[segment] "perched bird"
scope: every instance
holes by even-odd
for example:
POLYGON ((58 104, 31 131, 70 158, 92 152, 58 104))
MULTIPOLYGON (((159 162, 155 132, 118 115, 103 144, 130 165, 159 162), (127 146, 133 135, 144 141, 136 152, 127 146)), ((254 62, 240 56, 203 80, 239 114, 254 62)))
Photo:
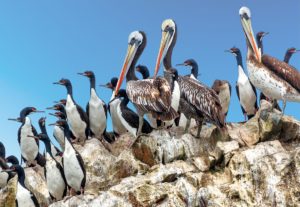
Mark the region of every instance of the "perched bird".
POLYGON ((128 44, 128 48, 126 56, 115 91, 115 95, 117 96, 123 80, 126 73, 127 86, 126 84, 126 92, 130 101, 131 101, 136 108, 139 116, 139 128, 137 132, 137 136, 139 136, 141 132, 143 124, 144 119, 143 118, 144 114, 151 113, 154 118, 159 119, 163 121, 172 120, 178 116, 176 111, 171 107, 171 89, 167 81, 163 78, 159 77, 155 77, 152 79, 138 80, 135 74, 135 65, 139 57, 143 51, 146 45, 146 37, 144 32, 139 31, 135 31, 129 35, 128 44))
MULTIPOLYGON (((140 73, 141 73, 141 74, 143 78, 144 79, 148 79, 150 76, 149 71, 147 67, 143 65, 139 65, 137 66, 136 67, 136 71, 140 73)), ((156 128, 161 127, 161 121, 154 118, 153 117, 151 114, 146 114, 147 118, 148 119, 150 124, 152 128, 156 128)))
POLYGON ((62 152, 53 144, 48 136, 48 135, 45 124, 46 118, 47 117, 41 117, 38 122, 39 124, 39 128, 40 126, 41 133, 45 134, 45 136, 47 136, 50 142, 50 147, 51 151, 54 156, 62 156, 62 152))
POLYGON ((19 129, 18 132, 18 141, 20 146, 22 159, 26 162, 27 166, 33 166, 37 163, 36 162, 42 166, 45 164, 45 160, 43 156, 39 153, 39 145, 38 141, 35 140, 28 137, 28 134, 32 136, 37 135, 37 131, 36 130, 31 123, 31 119, 27 116, 33 113, 42 112, 44 111, 39 111, 34 107, 25 107, 20 113, 20 117, 16 119, 8 119, 14 121, 21 122, 22 124, 19 129))
POLYGON ((262 41, 265 36, 269 34, 270 33, 266 32, 261 31, 257 33, 256 36, 256 40, 258 44, 258 48, 261 54, 263 54, 263 45, 262 41))
POLYGON ((89 133, 89 120, 87 115, 81 107, 74 101, 73 96, 72 84, 71 84, 70 80, 66 79, 61 79, 60 81, 53 83, 65 86, 67 90, 67 99, 65 108, 67 116, 67 120, 73 133, 76 138, 74 142, 80 141, 78 142, 83 145, 85 141, 88 137, 89 133))
MULTIPOLYGON (((33 193, 25 186, 25 182, 26 176, 23 168, 19 165, 13 165, 6 171, 13 171, 17 173, 18 175, 18 180, 16 196, 16 206, 29 207, 38 207, 40 206, 37 199, 33 193)), ((27 137, 30 139, 33 139, 29 137, 27 137)))
POLYGON ((240 51, 237 47, 233 47, 227 51, 231 53, 236 57, 238 69, 238 79, 236 83, 236 90, 237 94, 241 107, 243 113, 246 121, 247 120, 247 116, 250 120, 256 113, 258 109, 257 100, 257 95, 255 87, 253 85, 247 76, 244 71, 242 60, 242 56, 240 51))
POLYGON ((197 62, 193 59, 188 59, 183 62, 185 63, 177 64, 175 65, 178 66, 189 66, 191 68, 191 72, 189 76, 189 77, 194 79, 196 80, 198 76, 198 66, 197 62))
POLYGON ((289 63, 289 61, 293 54, 300 51, 300 50, 295 49, 297 48, 291 47, 293 48, 288 48, 285 54, 284 58, 284 62, 289 63))
POLYGON ((79 193, 83 194, 86 180, 86 173, 82 157, 81 156, 75 149, 72 144, 70 134, 70 130, 67 121, 62 119, 55 122, 57 123, 54 124, 49 124, 51 125, 55 125, 60 127, 64 130, 65 142, 65 148, 62 161, 64 173, 66 180, 68 186, 77 193, 79 193))
MULTIPOLYGON (((124 89, 120 89, 118 94, 117 97, 119 97, 123 98, 123 99, 119 105, 118 104, 117 110, 119 117, 121 121, 126 128, 132 135, 137 136, 137 132, 139 127, 139 116, 133 111, 129 108, 128 109, 127 105, 129 102, 129 100, 125 90, 124 89)), ((144 119, 142 128, 141 133, 148 134, 152 132, 152 128, 148 122, 144 119)))
POLYGON ((251 16, 250 9, 246 7, 242 7, 239 11, 240 18, 245 35, 247 43, 248 50, 247 59, 247 66, 250 79, 254 86, 263 92, 269 98, 283 101, 282 115, 284 112, 287 101, 296 102, 300 102, 300 73, 293 67, 288 64, 268 55, 264 54, 262 55, 258 49, 257 44, 255 40, 253 35, 253 31, 251 21, 251 16))
POLYGON ((93 72, 91 71, 86 71, 82 73, 78 73, 78 74, 86 77, 89 78, 90 84, 90 99, 86 107, 87 117, 88 115, 89 121, 89 125, 91 134, 97 138, 102 138, 103 134, 105 134, 106 130, 107 112, 107 108, 105 102, 99 98, 96 92, 95 85, 95 76, 93 72))
POLYGON ((212 88, 217 94, 219 98, 222 108, 222 113, 225 114, 225 119, 227 116, 230 102, 231 94, 231 86, 229 82, 225 80, 215 80, 212 86, 212 88))
MULTIPOLYGON (((175 89, 177 84, 174 84, 174 87, 172 95, 172 106, 175 110, 179 108, 180 100, 182 98, 189 104, 197 109, 202 115, 206 120, 214 124, 220 128, 224 128, 225 126, 224 116, 221 111, 222 109, 217 94, 211 89, 200 82, 192 78, 184 76, 178 76, 178 80, 174 83, 178 82, 179 88, 179 92, 175 89)), ((172 73, 172 69, 171 59, 172 51, 176 41, 177 35, 177 27, 175 23, 172 19, 166 19, 162 24, 162 37, 158 55, 156 63, 155 72, 155 77, 157 73, 163 58, 163 62, 165 71, 165 75, 172 73)), ((182 110, 181 113, 185 113, 182 110)))
MULTIPOLYGON (((47 109, 57 110, 58 111, 53 114, 54 113, 50 113, 48 114, 57 117, 58 119, 62 119, 66 120, 67 119, 65 109, 63 105, 61 104, 56 104, 52 107, 48 107, 47 109)), ((60 127, 56 126, 54 126, 53 131, 53 135, 56 140, 59 144, 62 150, 64 151, 64 132, 60 127)), ((70 136, 73 138, 75 138, 73 134, 70 136)))
MULTIPOLYGON (((187 66, 191 68, 191 73, 188 75, 189 77, 194 79, 197 80, 198 74, 198 66, 197 62, 193 59, 188 59, 183 62, 184 63, 178 64, 175 65, 178 66, 187 66)), ((192 126, 196 125, 194 124, 195 120, 194 119, 188 120, 185 116, 184 114, 180 114, 179 120, 175 120, 176 123, 179 123, 175 125, 182 126, 186 127, 188 123, 189 126, 192 122, 193 123, 192 126)), ((182 102, 186 106, 187 106, 186 103, 182 102)))
POLYGON ((10 179, 15 175, 13 172, 6 171, 9 167, 6 162, 5 155, 6 157, 5 148, 5 147, 1 141, 0 144, 0 189, 4 188, 7 184, 10 179))
POLYGON ((44 167, 44 170, 45 178, 48 190, 52 199, 52 200, 57 201, 62 200, 66 194, 67 190, 67 187, 63 169, 59 162, 55 159, 55 154, 52 153, 52 145, 51 140, 50 140, 48 135, 43 132, 35 136, 29 136, 37 140, 44 142, 46 151, 45 153, 46 163, 44 167))
POLYGON ((108 110, 110 114, 112 120, 112 124, 113 130, 115 137, 117 137, 122 134, 127 132, 127 130, 125 126, 122 123, 119 116, 118 115, 117 108, 121 102, 121 99, 119 98, 115 98, 115 88, 117 84, 118 80, 118 78, 114 77, 111 80, 111 81, 104 85, 99 85, 108 88, 112 90, 112 95, 109 103, 108 104, 108 110))

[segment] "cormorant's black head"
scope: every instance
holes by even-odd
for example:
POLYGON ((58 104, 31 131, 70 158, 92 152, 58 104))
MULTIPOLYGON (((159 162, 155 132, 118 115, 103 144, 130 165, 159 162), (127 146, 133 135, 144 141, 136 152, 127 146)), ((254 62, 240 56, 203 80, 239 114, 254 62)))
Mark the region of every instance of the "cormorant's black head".
POLYGON ((114 90, 117 84, 118 80, 118 78, 117 77, 113 77, 110 82, 109 82, 104 85, 100 85, 100 86, 108 88, 112 90, 114 90))
POLYGON ((37 113, 42 112, 42 113, 45 111, 40 111, 38 110, 34 107, 25 107, 20 113, 20 117, 16 119, 10 119, 8 120, 12 120, 20 122, 23 122, 26 116, 30 115, 32 113, 37 113))
POLYGON ((66 117, 66 116, 63 112, 59 111, 58 111, 54 113, 50 113, 48 114, 56 117, 60 119, 65 119, 66 117))
POLYGON ((51 107, 48 107, 45 109, 50 110, 55 110, 59 111, 64 109, 64 105, 60 104, 56 104, 51 107))
POLYGON ((268 34, 270 33, 266 32, 261 31, 257 33, 256 36, 256 40, 261 42, 263 37, 268 34))
POLYGON ((120 89, 118 95, 117 93, 117 97, 124 97, 122 98, 127 97, 127 94, 125 89, 120 89))
POLYGON ((59 101, 53 102, 59 104, 60 104, 64 106, 66 106, 66 104, 67 100, 65 99, 60 99, 59 101))
POLYGON ((292 54, 300 51, 300 50, 295 49, 297 48, 292 47, 288 49, 287 48, 287 53, 292 54))
POLYGON ((0 144, 0 157, 4 159, 5 159, 6 154, 5 147, 1 141, 0 144))
POLYGON ((71 83, 69 79, 65 79, 63 78, 57 82, 52 83, 55 84, 67 86, 71 86, 71 83))
POLYGON ((13 155, 10 155, 12 156, 8 156, 6 159, 6 162, 9 163, 11 163, 13 165, 19 165, 19 161, 18 158, 13 155))
POLYGON ((192 66, 192 67, 198 64, 197 63, 194 59, 189 59, 183 62, 185 63, 182 63, 186 66, 192 66))
POLYGON ((135 69, 137 69, 135 70, 141 73, 143 77, 143 79, 145 79, 149 78, 150 74, 149 75, 149 71, 147 67, 143 65, 138 65, 138 67, 137 65, 135 69))
POLYGON ((64 128, 68 127, 68 125, 67 121, 63 119, 61 119, 57 120, 54 124, 50 124, 50 126, 53 125, 58 126, 64 128))
POLYGON ((80 75, 85 76, 89 78, 95 78, 94 72, 92 71, 86 71, 82 73, 77 73, 80 75))
POLYGON ((24 169, 18 164, 15 164, 11 166, 10 169, 11 170, 15 172, 17 172, 18 176, 19 175, 24 173, 24 169))
POLYGON ((241 53, 239 49, 240 48, 233 47, 229 50, 226 50, 226 52, 229 52, 236 56, 241 55, 241 53))
POLYGON ((166 74, 166 75, 171 77, 173 81, 174 80, 177 80, 178 78, 178 72, 175 68, 171 68, 163 72, 167 73, 166 74))
POLYGON ((46 117, 41 117, 38 122, 40 127, 45 127, 45 125, 46 117))

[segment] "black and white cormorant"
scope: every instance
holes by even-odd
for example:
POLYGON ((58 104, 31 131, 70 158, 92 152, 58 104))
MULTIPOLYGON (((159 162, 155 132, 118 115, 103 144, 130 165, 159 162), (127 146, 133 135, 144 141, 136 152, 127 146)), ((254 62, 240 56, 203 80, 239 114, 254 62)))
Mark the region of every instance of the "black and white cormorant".
POLYGON ((284 62, 289 63, 290 59, 294 53, 299 52, 300 50, 295 49, 297 48, 292 47, 290 48, 288 48, 285 54, 284 58, 284 62))
POLYGON ((142 129, 143 123, 143 118, 144 114, 151 113, 154 118, 159 120, 166 121, 172 120, 178 116, 177 112, 171 107, 171 89, 166 79, 156 76, 152 79, 138 80, 135 74, 135 65, 137 61, 144 49, 146 45, 146 36, 144 32, 139 31, 135 31, 130 34, 128 40, 128 48, 124 63, 120 75, 115 91, 115 95, 117 95, 126 74, 127 85, 126 86, 126 92, 130 101, 133 103, 137 110, 139 117, 139 127, 137 135, 140 135, 142 129))
POLYGON ((176 64, 176 66, 189 66, 191 69, 190 78, 192 78, 196 80, 197 79, 199 74, 198 73, 198 66, 197 62, 193 59, 189 59, 185 60, 183 63, 179 64, 176 64))
POLYGON ((76 137, 75 142, 79 141, 79 143, 83 145, 89 134, 89 120, 87 115, 83 109, 74 101, 73 96, 72 84, 71 84, 70 80, 66 79, 61 79, 60 81, 53 83, 65 86, 67 90, 67 99, 65 108, 67 116, 68 123, 70 124, 70 127, 75 137, 76 137))
POLYGON ((247 120, 246 116, 248 119, 252 118, 256 113, 258 109, 257 100, 257 94, 256 90, 254 86, 249 79, 244 70, 242 61, 242 57, 241 53, 239 49, 235 47, 233 47, 227 51, 231 53, 236 57, 238 69, 238 79, 236 83, 236 90, 237 94, 241 107, 243 113, 246 121, 247 120))
POLYGON ((49 192, 51 197, 54 201, 58 201, 63 199, 66 194, 67 190, 67 187, 63 169, 59 162, 55 159, 55 154, 52 153, 52 144, 50 138, 49 140, 49 136, 42 131, 42 133, 41 133, 36 136, 30 136, 35 139, 42 141, 45 145, 45 153, 46 163, 44 167, 44 173, 47 186, 49 192))
POLYGON ((72 144, 70 131, 67 121, 62 119, 55 122, 57 123, 49 125, 56 125, 60 127, 64 130, 65 142, 65 149, 63 155, 62 163, 65 177, 67 183, 70 188, 78 194, 79 193, 83 194, 86 181, 86 173, 82 157, 81 156, 75 149, 72 144))
POLYGON ((33 125, 31 124, 31 120, 28 115, 32 113, 42 112, 44 111, 39 111, 34 107, 25 107, 20 113, 20 117, 16 119, 8 119, 10 120, 17 121, 22 123, 18 131, 18 142, 20 146, 21 154, 22 159, 25 161, 28 166, 36 165, 35 164, 36 162, 42 166, 45 164, 45 160, 43 156, 39 153, 39 145, 38 141, 28 137, 28 135, 32 136, 37 135, 37 132, 33 125))
MULTIPOLYGON (((122 123, 130 133, 136 137, 139 126, 139 116, 133 111, 129 108, 128 108, 127 104, 129 103, 129 100, 125 90, 124 89, 120 89, 118 94, 117 97, 119 97, 123 98, 120 104, 118 105, 117 110, 119 117, 122 123)), ((152 128, 148 122, 144 119, 142 128, 141 133, 148 134, 152 132, 152 128)))
MULTIPOLYGON (((16 206, 29 207, 38 207, 40 206, 37 199, 33 193, 25 186, 25 178, 26 180, 24 169, 19 165, 13 165, 6 171, 13 171, 17 173, 18 175, 18 180, 16 196, 16 206)), ((30 139, 33 139, 29 137, 27 137, 30 139)))
POLYGON ((119 98, 115 98, 115 88, 117 84, 118 80, 118 78, 114 77, 111 80, 111 81, 104 85, 99 85, 108 88, 112 90, 112 95, 109 103, 108 104, 108 110, 110 114, 111 117, 113 130, 115 137, 117 137, 122 134, 127 132, 127 130, 125 126, 122 123, 118 115, 117 108, 121 102, 121 99, 119 98))
MULTIPOLYGON (((52 107, 48 107, 47 109, 56 110, 56 112, 54 113, 50 113, 48 114, 57 117, 58 119, 62 119, 66 120, 67 119, 65 109, 63 105, 61 104, 56 104, 52 107)), ((54 126, 53 131, 53 135, 56 140, 59 144, 62 150, 64 151, 64 132, 60 127, 56 126, 54 126)), ((75 138, 73 134, 70 136, 73 138, 75 138)))
POLYGON ((86 71, 82 73, 78 73, 78 74, 86 77, 89 78, 90 84, 90 99, 86 107, 86 112, 89 119, 89 124, 91 135, 99 139, 104 135, 106 131, 107 113, 107 108, 105 102, 99 98, 96 92, 95 85, 96 87, 94 72, 90 71, 86 71))
MULTIPOLYGON (((45 122, 46 122, 46 117, 41 117, 38 122, 39 124, 39 128, 40 126, 41 133, 45 134, 47 137, 48 135, 45 122)), ((61 150, 58 149, 51 141, 49 137, 48 138, 50 142, 50 147, 51 151, 54 156, 62 156, 62 154, 61 150)))
MULTIPOLYGON (((193 106, 202 113, 203 117, 208 121, 214 124, 220 128, 224 128, 225 126, 224 116, 221 111, 221 106, 217 94, 211 89, 200 82, 192 78, 185 76, 178 76, 178 81, 174 81, 175 84, 171 85, 172 89, 172 105, 175 110, 179 108, 180 99, 183 98, 188 103, 193 106), (179 85, 179 91, 178 93, 177 85, 179 85)), ((162 24, 162 37, 159 51, 156 63, 155 72, 155 77, 157 73, 163 58, 163 62, 165 70, 171 72, 170 70, 172 69, 171 59, 173 48, 175 44, 177 35, 177 27, 175 23, 172 19, 166 19, 162 24)))
POLYGON ((212 88, 217 94, 219 98, 222 108, 222 113, 225 114, 225 119, 227 116, 230 103, 231 95, 231 85, 228 81, 224 80, 215 80, 212 86, 212 88))
POLYGON ((247 56, 247 66, 249 77, 254 86, 257 88, 269 98, 272 100, 283 100, 283 106, 282 113, 284 113, 285 106, 287 101, 296 102, 300 102, 300 74, 298 70, 292 66, 286 63, 268 55, 261 53, 258 48, 257 44, 255 40, 251 22, 251 14, 250 9, 246 7, 242 7, 239 11, 241 21, 247 44, 248 51, 247 56))

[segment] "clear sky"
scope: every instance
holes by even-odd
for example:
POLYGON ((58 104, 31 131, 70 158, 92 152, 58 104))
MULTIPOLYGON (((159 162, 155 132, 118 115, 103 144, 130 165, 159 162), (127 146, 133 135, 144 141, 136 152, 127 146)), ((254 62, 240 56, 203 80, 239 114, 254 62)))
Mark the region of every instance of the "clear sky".
MULTIPOLYGON (((74 98, 81 106, 85 106, 89 98, 89 84, 87 79, 76 74, 88 70, 93 70, 96 75, 97 84, 106 83, 112 76, 118 76, 122 65, 127 47, 128 34, 135 30, 143 30, 147 33, 148 44, 138 63, 148 65, 152 75, 161 37, 161 24, 164 19, 171 18, 176 21, 178 28, 178 37, 173 56, 173 64, 180 63, 189 58, 193 58, 198 62, 201 75, 199 79, 207 85, 211 85, 215 79, 224 79, 230 81, 234 89, 237 78, 237 71, 236 60, 232 55, 223 51, 234 46, 239 47, 245 61, 246 45, 238 13, 240 6, 247 6, 251 9, 254 32, 262 30, 270 33, 264 40, 264 49, 266 53, 276 57, 282 59, 287 48, 292 46, 300 48, 300 27, 298 23, 300 16, 300 1, 293 0, 287 1, 262 0, 258 1, 248 0, 230 0, 226 1, 212 0, 164 0, 140 1, 142 0, 110 1, 93 0, 87 1, 70 0, 36 1, 0 1, 0 92, 1 96, 0 109, 0 140, 5 144, 8 154, 20 155, 17 140, 17 130, 21 124, 7 121, 8 117, 17 117, 22 108, 28 106, 34 106, 42 110, 52 105, 53 101, 66 97, 66 91, 63 87, 51 84, 61 78, 68 78, 73 82, 74 98)), ((229 112, 228 121, 242 121, 243 117, 235 91, 233 90, 229 112)), ((286 114, 300 118, 300 103, 287 103, 286 114)), ((112 91, 98 87, 98 95, 108 103, 112 91)), ((295 54, 290 63, 300 69, 300 54, 295 54)), ((31 115, 34 124, 38 129, 37 120, 42 114, 31 115)), ((180 74, 187 74, 189 70, 179 67, 180 74)), ((56 120, 50 116, 46 122, 51 123, 56 120)), ((52 136, 52 128, 47 130, 52 136)), ((108 129, 111 130, 111 124, 108 122, 108 129)))

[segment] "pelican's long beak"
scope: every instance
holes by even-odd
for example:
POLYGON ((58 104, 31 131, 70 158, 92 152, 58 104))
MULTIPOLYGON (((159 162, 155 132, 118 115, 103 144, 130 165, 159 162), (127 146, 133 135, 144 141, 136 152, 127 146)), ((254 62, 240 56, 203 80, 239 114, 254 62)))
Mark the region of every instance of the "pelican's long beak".
POLYGON ((120 88, 122 84, 124 78, 133 60, 138 48, 138 45, 134 43, 129 43, 124 63, 118 80, 115 90, 115 96, 117 95, 120 88))
POLYGON ((250 45, 248 45, 248 47, 250 46, 252 50, 253 51, 256 58, 260 63, 261 61, 261 53, 258 48, 257 44, 255 40, 254 33, 252 27, 251 20, 251 16, 244 12, 246 10, 250 12, 250 10, 246 7, 242 7, 240 10, 240 14, 242 26, 245 34, 246 38, 248 41, 250 45))
POLYGON ((166 53, 168 49, 169 44, 171 39, 171 35, 169 31, 162 31, 162 35, 159 51, 156 62, 154 77, 155 78, 159 70, 161 62, 162 62, 162 57, 165 56, 166 53))

